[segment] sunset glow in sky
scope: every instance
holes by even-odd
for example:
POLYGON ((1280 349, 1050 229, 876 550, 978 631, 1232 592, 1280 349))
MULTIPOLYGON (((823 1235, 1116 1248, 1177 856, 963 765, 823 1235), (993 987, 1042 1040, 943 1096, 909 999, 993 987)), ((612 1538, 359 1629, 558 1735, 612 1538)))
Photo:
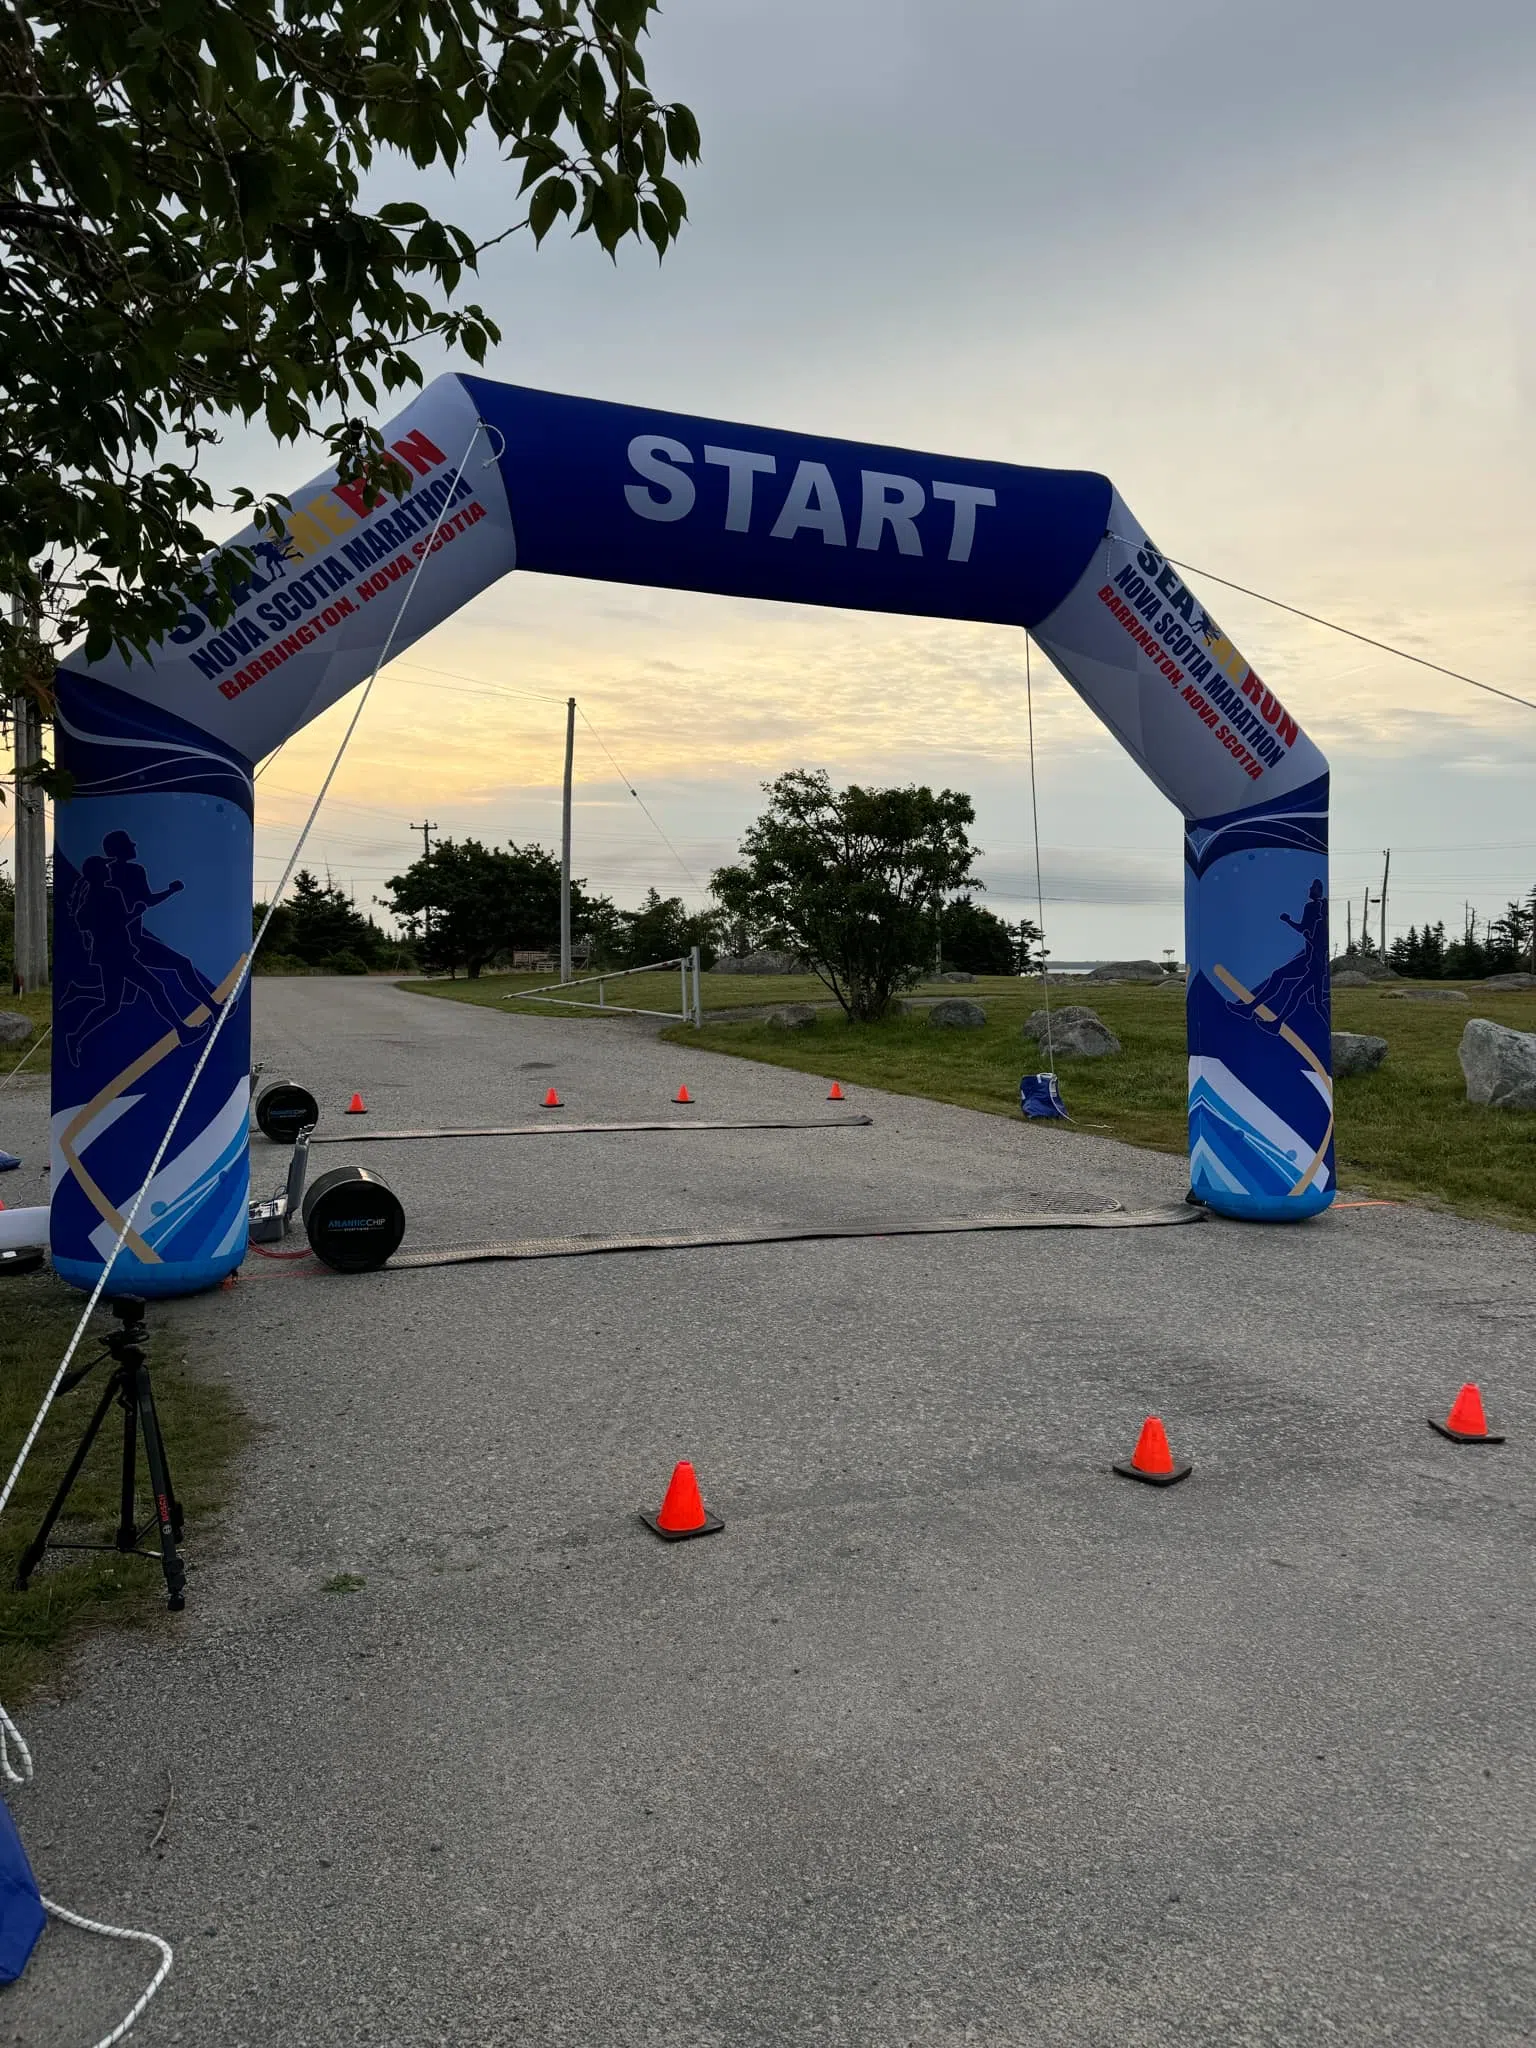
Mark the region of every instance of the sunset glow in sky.
MULTIPOLYGON (((1525 0, 1295 2, 1282 10, 1221 0, 1069 7, 1057 0, 671 0, 652 40, 653 86, 694 106, 705 138, 682 243, 663 265, 636 247, 611 266, 589 243, 504 244, 473 288, 505 330, 487 374, 550 388, 940 452, 1105 470, 1166 553, 1536 698, 1528 650, 1536 620, 1525 505, 1536 421, 1529 128, 1536 16, 1525 0)), ((649 885, 696 900, 758 806, 759 783, 792 766, 824 766, 841 779, 945 782, 974 794, 990 905, 1013 916, 1033 907, 1023 636, 1009 631, 513 576, 412 650, 382 678, 307 859, 370 899, 421 845, 409 822, 432 818, 444 833, 557 844, 565 696, 574 694, 593 725, 577 732, 576 872, 628 904, 649 885), (675 853, 628 795, 614 763, 635 782, 675 853)), ((1491 910, 1536 883, 1536 717, 1190 577, 1189 581, 1333 761, 1336 925, 1393 846, 1391 925, 1491 910)), ((1059 959, 1182 949, 1178 819, 1038 655, 1034 681, 1048 929, 1059 959)), ((258 881, 274 878, 351 707, 346 703, 290 742, 260 782, 258 881)), ((431 200, 478 233, 518 217, 513 175, 490 155, 431 200)), ((220 451, 227 477, 292 487, 318 462, 244 436, 220 451)), ((421 189, 402 169, 380 187, 421 189)))

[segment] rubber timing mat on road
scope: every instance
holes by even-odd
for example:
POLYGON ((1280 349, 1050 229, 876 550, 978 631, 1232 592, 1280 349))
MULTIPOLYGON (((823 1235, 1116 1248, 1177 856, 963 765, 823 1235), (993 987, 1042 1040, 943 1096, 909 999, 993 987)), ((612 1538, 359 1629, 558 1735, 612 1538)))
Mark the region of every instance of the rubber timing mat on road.
POLYGON ((465 1263, 582 1257, 602 1254, 818 1241, 1055 1229, 1127 1229, 1182 1225, 1206 1221, 1206 1211, 1182 1205, 1139 1211, 1048 1212, 845 1225, 823 1224, 765 1229, 751 1227, 698 1232, 555 1237, 431 1248, 396 1253, 382 1270, 390 1271, 465 1263))
POLYGON ((805 1119, 661 1120, 553 1124, 541 1123, 523 1126, 351 1131, 311 1137, 311 1144, 356 1144, 463 1138, 486 1138, 643 1132, 833 1129, 871 1126, 873 1119, 861 1113, 843 1116, 805 1119))

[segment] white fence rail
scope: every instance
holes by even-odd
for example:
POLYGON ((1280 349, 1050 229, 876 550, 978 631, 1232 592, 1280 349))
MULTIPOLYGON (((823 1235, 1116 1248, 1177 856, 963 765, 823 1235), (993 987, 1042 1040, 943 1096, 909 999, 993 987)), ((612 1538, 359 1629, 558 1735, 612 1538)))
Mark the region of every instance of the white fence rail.
POLYGON ((535 989, 505 994, 502 1000, 535 1002, 605 1013, 651 1016, 702 1026, 699 947, 694 947, 688 955, 566 982, 548 983, 535 989), (606 984, 642 974, 653 974, 675 968, 680 972, 680 1011, 648 1009, 637 1005, 609 1002, 606 998, 606 984), (597 986, 597 1002, 558 991, 597 986))

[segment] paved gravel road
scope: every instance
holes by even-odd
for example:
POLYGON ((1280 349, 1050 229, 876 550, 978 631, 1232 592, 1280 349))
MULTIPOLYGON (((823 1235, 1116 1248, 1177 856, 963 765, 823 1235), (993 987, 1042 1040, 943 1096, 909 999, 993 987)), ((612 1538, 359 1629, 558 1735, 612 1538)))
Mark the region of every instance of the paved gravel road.
MULTIPOLYGON (((1239 1226, 825 1243, 408 1272, 355 1279, 251 1260, 237 1289, 166 1309, 208 1371, 230 1375, 262 1427, 218 1542, 192 1531, 186 1616, 88 1649, 69 1698, 28 1712, 39 1780, 14 1803, 46 1889, 83 1909, 163 1930, 178 1967, 135 2039, 206 2044, 734 2048, 734 2044, 1513 2043, 1536 2039, 1532 1582, 1534 1241, 1406 1208, 1363 1208, 1290 1231, 1239 1226), (707 1542, 663 1547, 634 1518, 686 1453, 727 1529, 707 1542), (1165 1494, 1108 1475, 1155 1407, 1195 1476, 1165 1494), (1511 1438, 1500 1451, 1456 1450, 1424 1427, 1474 1373, 1511 1438), (146 1855, 169 1772, 176 1798, 160 1855, 146 1855)), ((860 1091, 872 1129, 444 1143, 362 1151, 402 1192, 415 1244, 551 1233, 1177 1200, 1180 1164, 1091 1137, 860 1091)), ((330 1129, 354 1086, 379 1126, 526 1120, 552 1080, 576 1117, 661 1114, 680 1079, 708 1115, 824 1111, 824 1083, 661 1044, 635 1026, 503 1017, 356 980, 258 983, 258 1054, 321 1094, 330 1129)), ((22 1985, 0 1999, 0 2041, 85 2046, 130 2003, 140 1958, 52 1930, 22 1985)), ((42 1098, 29 1094, 5 1127, 32 1143, 42 1098)), ((258 1143, 257 1183, 276 1179, 281 1157, 258 1143)))

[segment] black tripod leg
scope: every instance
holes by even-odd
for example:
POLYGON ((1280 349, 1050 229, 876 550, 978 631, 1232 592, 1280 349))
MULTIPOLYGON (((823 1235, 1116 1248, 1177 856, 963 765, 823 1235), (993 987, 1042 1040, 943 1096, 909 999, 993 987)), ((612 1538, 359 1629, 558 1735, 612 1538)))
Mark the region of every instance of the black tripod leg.
POLYGON ((136 1454, 138 1419, 133 1389, 133 1366, 131 1353, 121 1377, 120 1394, 124 1416, 120 1500, 120 1519, 116 1537, 116 1547, 120 1552, 129 1553, 137 1549, 138 1529, 136 1517, 136 1454))
POLYGON ((156 1430, 173 1539, 179 1545, 183 1537, 184 1525, 183 1509, 176 1493, 164 1439, 158 1430, 158 1418, 156 1413, 156 1430))
POLYGON ((46 1549, 48 1539, 84 1463, 108 1410, 121 1391, 119 1376, 115 1372, 109 1379, 89 1424, 35 1536, 20 1559, 15 1582, 16 1590, 25 1590, 46 1549))
POLYGON ((174 1612, 184 1608, 185 1569, 178 1550, 163 1446, 147 1366, 141 1359, 134 1375, 134 1388, 139 1422, 144 1434, 146 1458, 149 1468, 155 1515, 159 1533, 162 1567, 168 1594, 167 1607, 174 1612))

